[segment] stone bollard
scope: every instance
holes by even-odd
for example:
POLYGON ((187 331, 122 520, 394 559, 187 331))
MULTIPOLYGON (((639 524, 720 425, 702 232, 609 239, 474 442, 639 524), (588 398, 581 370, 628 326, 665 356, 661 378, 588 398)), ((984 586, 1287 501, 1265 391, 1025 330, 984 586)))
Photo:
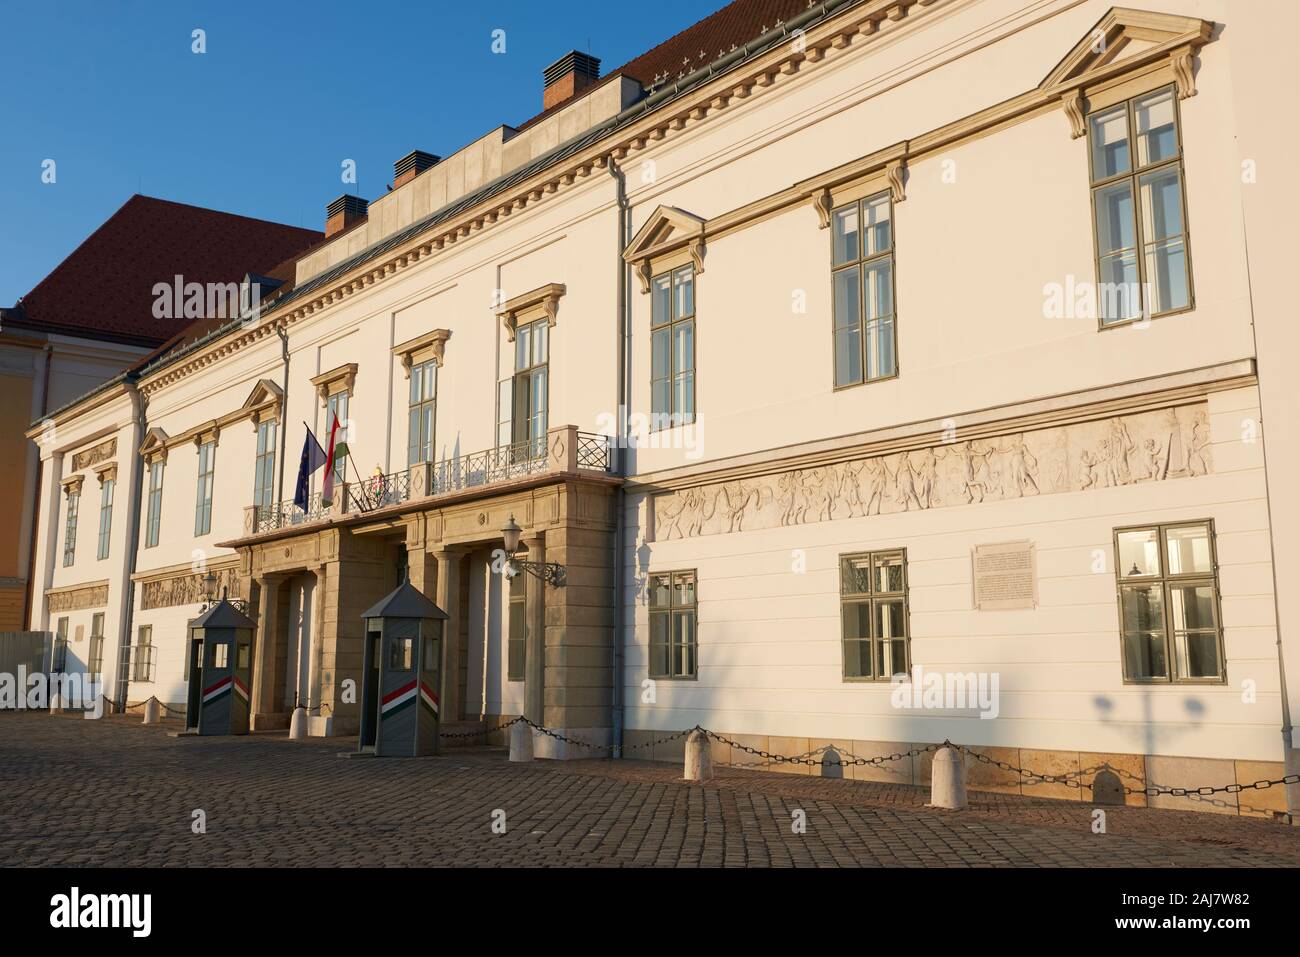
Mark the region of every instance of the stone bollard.
POLYGON ((684 779, 691 781, 703 781, 710 780, 713 776, 713 772, 710 747, 708 736, 702 731, 696 728, 687 737, 685 748, 684 771, 684 779))
POLYGON ((156 697, 152 697, 146 701, 144 711, 143 723, 147 725, 152 725, 159 724, 161 720, 161 707, 156 697))
POLYGON ((307 736, 308 717, 306 709, 300 706, 294 709, 291 715, 291 719, 289 733, 290 740, 298 741, 305 740, 307 736))
POLYGON ((964 757, 961 751, 947 744, 936 751, 933 761, 931 778, 931 800, 927 806, 948 809, 961 809, 967 806, 964 757))
POLYGON ((509 744, 509 762, 528 762, 533 760, 533 741, 532 728, 521 721, 511 726, 509 744))

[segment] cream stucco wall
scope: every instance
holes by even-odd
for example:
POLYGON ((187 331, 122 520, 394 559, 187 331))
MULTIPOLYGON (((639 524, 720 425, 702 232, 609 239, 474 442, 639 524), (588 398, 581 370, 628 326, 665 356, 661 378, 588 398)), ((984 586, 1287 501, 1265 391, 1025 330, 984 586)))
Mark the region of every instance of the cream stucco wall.
MULTIPOLYGON (((1135 0, 1133 7, 1209 19, 1226 26, 1196 56, 1196 95, 1180 101, 1196 309, 1142 326, 1099 331, 1094 318, 1047 318, 1044 286, 1094 281, 1087 150, 1056 103, 1033 109, 980 136, 908 160, 903 199, 895 204, 899 377, 839 391, 832 389, 829 240, 806 196, 708 238, 697 286, 697 395, 701 425, 691 446, 630 449, 622 619, 628 629, 621 682, 627 728, 677 730, 698 722, 733 733, 901 741, 929 741, 1281 761, 1273 553, 1292 452, 1259 440, 1261 411, 1294 429, 1284 372, 1263 358, 1255 384, 1256 329, 1268 329, 1278 356, 1294 352, 1275 253, 1295 187, 1269 180, 1268 200, 1242 190, 1237 122, 1257 141, 1262 170, 1286 162, 1252 106, 1272 89, 1238 60, 1282 56, 1281 39, 1266 35, 1267 8, 1214 0, 1135 0), (709 481, 711 471, 738 465, 778 473, 799 454, 876 441, 886 453, 951 420, 956 430, 1089 405, 1095 420, 1145 407, 1150 391, 1174 390, 1207 413, 1214 466, 1208 474, 1114 487, 674 539, 654 534, 650 495, 709 481), (1094 571, 1117 526, 1204 517, 1216 525, 1227 682, 1190 687, 1125 685, 1120 666, 1113 559, 1094 571), (836 555, 881 547, 908 549, 913 662, 939 670, 998 672, 1003 696, 999 721, 892 710, 886 688, 841 680, 836 555), (646 671, 646 573, 692 567, 700 573, 699 678, 658 682, 655 704, 641 701, 646 671), (970 553, 974 545, 1020 539, 1037 543, 1040 606, 1023 612, 975 612, 970 605, 970 553), (1253 267, 1256 222, 1267 265, 1253 267)), ((406 382, 393 346, 437 328, 450 330, 439 380, 436 453, 439 461, 496 443, 496 383, 510 372, 512 349, 495 311, 501 302, 553 282, 565 285, 551 337, 549 423, 595 430, 617 411, 616 179, 599 169, 289 323, 289 390, 281 418, 287 448, 278 499, 292 498, 304 421, 325 440, 324 408, 309 379, 346 363, 357 363, 349 446, 360 475, 406 467, 406 382)), ((1101 0, 985 0, 931 4, 699 122, 618 157, 629 187, 630 236, 663 204, 712 222, 803 181, 1030 92, 1110 8, 1101 0)), ((180 443, 168 451, 161 543, 138 552, 137 575, 231 557, 252 497, 254 432, 247 418, 221 428, 211 534, 193 537, 196 448, 180 443)), ((147 425, 177 437, 238 410, 261 378, 281 384, 280 339, 268 334, 168 383, 146 375, 147 425)), ((649 298, 628 281, 632 411, 649 406, 649 298)), ((152 622, 174 701, 187 606, 136 612, 136 624, 152 622)), ((127 400, 78 413, 62 461, 84 440, 133 430, 127 400)), ((55 568, 57 514, 41 519, 50 588, 90 579, 90 568, 55 568)), ((509 714, 521 707, 517 688, 502 681, 499 636, 488 662, 488 705, 509 714)), ((395 231, 404 196, 423 176, 371 209, 376 230, 395 231)), ((482 612, 501 596, 476 577, 470 603, 482 612)), ((93 522, 90 495, 83 499, 83 535, 93 522)))

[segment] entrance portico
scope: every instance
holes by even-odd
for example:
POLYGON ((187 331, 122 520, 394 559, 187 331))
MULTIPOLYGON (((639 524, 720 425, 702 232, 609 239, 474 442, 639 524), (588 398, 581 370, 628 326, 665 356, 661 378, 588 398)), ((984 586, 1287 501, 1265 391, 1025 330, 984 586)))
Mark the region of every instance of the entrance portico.
MULTIPOLYGON (((364 632, 361 614, 406 578, 447 613, 441 664, 440 710, 445 725, 482 721, 488 732, 520 714, 575 739, 603 745, 611 740, 614 492, 618 480, 603 472, 577 475, 541 475, 491 488, 428 497, 365 513, 336 515, 309 525, 285 528, 228 543, 238 549, 258 627, 255 641, 253 729, 285 729, 296 701, 308 709, 311 736, 348 735, 359 731, 364 632), (558 587, 522 570, 523 668, 518 674, 508 674, 511 594, 501 530, 512 516, 524 530, 519 558, 565 565, 567 583, 558 587)), ((549 738, 538 743, 539 756, 572 757, 549 738)))

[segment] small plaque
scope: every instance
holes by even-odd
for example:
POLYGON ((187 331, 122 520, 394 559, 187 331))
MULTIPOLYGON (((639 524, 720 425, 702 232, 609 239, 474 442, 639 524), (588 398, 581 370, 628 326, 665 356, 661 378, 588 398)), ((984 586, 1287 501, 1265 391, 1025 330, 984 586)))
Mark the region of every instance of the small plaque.
POLYGON ((973 551, 973 579, 974 607, 979 610, 1033 609, 1037 604, 1035 543, 1028 541, 977 545, 973 551))

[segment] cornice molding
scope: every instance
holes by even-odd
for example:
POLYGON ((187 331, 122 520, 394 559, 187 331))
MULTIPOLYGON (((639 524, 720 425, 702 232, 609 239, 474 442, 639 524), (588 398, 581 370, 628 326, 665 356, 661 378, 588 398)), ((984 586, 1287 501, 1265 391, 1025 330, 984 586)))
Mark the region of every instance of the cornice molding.
POLYGON ((358 363, 347 363, 310 378, 310 381, 315 388, 319 399, 322 403, 327 401, 330 395, 346 390, 350 395, 354 393, 356 375, 358 368, 358 363))
POLYGON ((955 430, 963 441, 1102 419, 1117 415, 1194 403, 1213 393, 1256 385, 1258 381, 1254 359, 1245 359, 1147 380, 1115 385, 873 430, 865 433, 835 437, 640 475, 628 479, 627 492, 662 492, 718 482, 757 477, 797 468, 807 468, 847 461, 867 455, 891 454, 936 446, 936 437, 955 430))
POLYGON ((451 331, 446 329, 434 329, 427 333, 404 342, 392 348, 392 353, 400 359, 404 372, 404 377, 408 379, 416 356, 420 355, 420 362, 431 358, 439 369, 443 366, 446 343, 451 336, 451 331))
POLYGON ((556 323, 560 298, 564 296, 567 290, 566 285, 561 283, 549 283, 513 298, 505 303, 497 313, 506 331, 507 340, 511 342, 515 341, 516 329, 522 317, 525 322, 545 315, 549 327, 554 327, 556 323))
POLYGON ((81 492, 85 476, 80 474, 63 478, 60 483, 65 496, 70 496, 81 492))
MULTIPOLYGON (((778 44, 749 62, 653 110, 649 114, 502 193, 486 199, 354 269, 308 297, 271 310, 263 324, 234 330, 207 350, 166 367, 141 385, 147 396, 216 361, 272 335, 277 325, 287 327, 377 284, 585 180, 614 161, 651 148, 791 80, 810 69, 843 56, 845 52, 911 24, 920 13, 943 8, 943 0, 869 0, 843 11, 808 31, 797 43, 778 44)), ((1100 23, 1111 18, 1123 36, 1162 30, 1171 38, 1130 55, 1103 61, 1078 58, 1094 39, 1091 31, 1039 86, 1019 96, 833 170, 706 222, 704 232, 707 239, 795 203, 810 203, 828 223, 827 192, 833 184, 884 171, 896 203, 904 198, 906 164, 1050 107, 1065 108, 1072 135, 1077 129, 1078 96, 1066 98, 1074 91, 1109 82, 1158 62, 1177 79, 1180 97, 1194 95, 1192 56, 1197 48, 1212 39, 1213 24, 1205 20, 1114 7, 1100 23)))

